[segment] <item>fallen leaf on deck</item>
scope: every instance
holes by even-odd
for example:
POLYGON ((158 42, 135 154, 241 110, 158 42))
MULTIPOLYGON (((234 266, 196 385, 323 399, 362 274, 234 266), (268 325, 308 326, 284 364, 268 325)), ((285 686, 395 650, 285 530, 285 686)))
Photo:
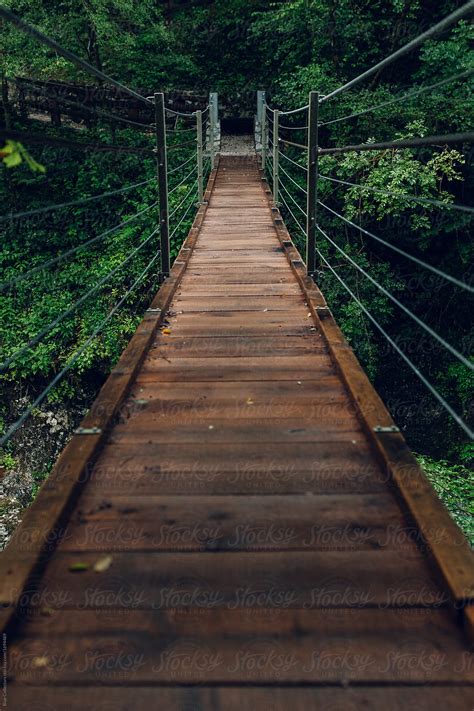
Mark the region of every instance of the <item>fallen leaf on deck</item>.
POLYGON ((39 657, 34 657, 32 661, 32 666, 35 668, 43 668, 47 666, 48 666, 49 660, 46 656, 37 656, 39 657))
POLYGON ((104 572, 109 568, 112 563, 112 559, 113 560, 111 556, 105 556, 97 560, 93 567, 93 568, 96 573, 100 573, 104 572))
POLYGON ((85 563, 77 562, 78 563, 74 563, 69 566, 69 571, 72 572, 82 572, 87 570, 91 567, 89 563, 85 563))

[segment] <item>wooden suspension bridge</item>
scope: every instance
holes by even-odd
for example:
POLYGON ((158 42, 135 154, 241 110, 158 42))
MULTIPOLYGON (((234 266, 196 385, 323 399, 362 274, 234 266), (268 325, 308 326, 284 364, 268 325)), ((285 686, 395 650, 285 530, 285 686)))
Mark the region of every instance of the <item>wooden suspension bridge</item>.
MULTIPOLYGON (((0 438, 2 448, 100 332, 159 259, 160 288, 119 361, 14 534, 0 561, 0 624, 3 634, 4 707, 49 710, 160 708, 169 711, 322 709, 326 711, 432 709, 472 710, 474 703, 474 565, 469 544, 435 493, 339 329, 315 280, 318 259, 339 281, 354 302, 468 436, 471 429, 376 320, 318 247, 317 234, 468 369, 472 362, 384 288, 323 231, 317 215, 321 209, 458 288, 473 293, 474 288, 354 223, 317 199, 319 179, 391 197, 388 191, 323 175, 318 168, 319 156, 373 150, 466 145, 474 139, 472 131, 322 148, 319 129, 468 77, 468 70, 349 115, 320 122, 319 106, 358 84, 469 15, 474 8, 472 0, 364 72, 325 95, 311 91, 307 105, 287 111, 267 107, 264 92, 258 92, 255 145, 250 155, 219 155, 218 95, 211 92, 207 106, 189 113, 169 108, 162 93, 147 97, 117 81, 0 5, 0 17, 143 109, 133 119, 86 106, 102 121, 122 122, 142 132, 139 146, 75 140, 4 126, 1 139, 74 150, 149 155, 157 164, 158 200, 118 224, 0 284, 2 293, 41 270, 48 270, 156 208, 160 225, 110 272, 0 364, 0 374, 74 312, 159 233, 159 244, 146 268, 41 393, 0 438), (178 242, 196 198, 200 209, 172 267, 169 241, 178 242), (300 256, 278 206, 305 239, 306 255, 300 256), (306 201, 306 211, 289 189, 295 187, 306 201), (183 157, 182 163, 168 167, 169 154, 183 157), (143 144, 154 137, 155 149, 143 144)), ((76 200, 0 216, 1 224, 124 194, 155 181, 147 180, 76 200)), ((396 199, 469 213, 473 207, 397 192, 396 199)), ((77 109, 77 100, 68 94, 65 105, 77 109)))
POLYGON ((70 709, 293 709, 471 708, 473 699, 472 632, 472 559, 467 543, 428 483, 382 403, 341 334, 322 295, 306 273, 255 157, 221 157, 211 174, 204 201, 172 270, 98 397, 3 554, 1 592, 8 653, 8 698, 13 708, 70 709))

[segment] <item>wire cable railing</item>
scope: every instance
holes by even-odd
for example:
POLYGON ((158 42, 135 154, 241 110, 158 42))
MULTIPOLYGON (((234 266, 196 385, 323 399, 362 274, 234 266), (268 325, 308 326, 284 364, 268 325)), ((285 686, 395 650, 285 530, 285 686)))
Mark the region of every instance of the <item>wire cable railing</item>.
POLYGON ((0 293, 13 287, 37 273, 59 264, 80 250, 90 246, 105 238, 114 234, 157 206, 159 202, 156 202, 144 208, 125 220, 97 235, 62 253, 57 256, 47 260, 23 273, 17 275, 8 281, 0 284, 0 293))
POLYGON ((330 270, 361 309, 405 362, 443 407, 472 440, 474 437, 474 433, 464 421, 460 415, 455 411, 439 392, 427 379, 420 371, 406 354, 390 336, 361 301, 355 294, 332 266, 323 254, 318 249, 318 254, 320 258, 330 270))
POLYGON ((77 200, 60 203, 31 210, 8 214, 4 215, 0 215, 0 222, 8 222, 37 215, 67 208, 74 207, 104 199, 128 192, 149 184, 156 179, 151 177, 150 179, 128 186, 115 190, 99 194, 95 196, 91 196, 77 200))
MULTIPOLYGON (((48 254, 40 253, 30 261, 30 268, 19 270, 14 259, 2 269, 0 292, 11 306, 10 313, 22 308, 27 291, 28 281, 34 279, 38 295, 44 289, 65 290, 62 307, 48 314, 43 322, 29 322, 23 310, 26 337, 8 338, 9 345, 3 345, 0 357, 0 379, 9 379, 26 367, 38 348, 45 347, 54 353, 61 349, 50 339, 67 325, 77 323, 86 316, 82 307, 110 283, 112 293, 126 291, 113 307, 88 334, 71 336, 76 346, 74 353, 55 357, 58 370, 32 402, 0 435, 0 447, 4 447, 29 417, 73 367, 135 290, 142 290, 156 266, 158 281, 166 280, 171 268, 171 247, 176 254, 192 219, 192 212, 203 200, 204 183, 214 166, 219 147, 219 135, 217 94, 211 93, 206 107, 188 113, 167 107, 162 92, 146 97, 111 78, 13 14, 7 9, 0 6, 0 16, 94 77, 154 109, 154 121, 146 124, 120 117, 96 107, 82 106, 68 98, 50 95, 46 99, 76 108, 84 108, 91 118, 86 127, 93 131, 94 139, 82 132, 80 140, 61 135, 72 132, 70 128, 57 127, 54 134, 32 132, 27 118, 20 119, 21 128, 0 128, 0 138, 57 149, 89 151, 93 154, 105 152, 126 154, 131 166, 135 157, 150 156, 154 161, 142 161, 127 174, 141 172, 143 178, 113 190, 104 190, 98 194, 0 215, 0 222, 5 224, 7 231, 22 227, 20 219, 72 208, 81 209, 79 215, 86 218, 103 201, 120 196, 135 205, 135 212, 93 235, 77 221, 72 232, 87 237, 66 248, 54 238, 54 222, 48 226, 48 254), (103 141, 105 128, 97 141, 94 119, 123 120, 124 128, 136 129, 137 143, 129 131, 123 134, 126 139, 116 143, 114 127, 111 142, 103 141), (78 258, 93 265, 91 273, 101 272, 101 256, 106 264, 111 263, 111 267, 93 283, 82 286, 72 281, 78 258), (115 254, 115 243, 111 237, 119 244, 133 237, 133 242, 122 257, 122 248, 115 254), (157 199, 148 204, 150 190, 155 183, 157 199), (135 279, 133 272, 147 260, 147 265, 135 279), (129 280, 134 280, 129 289, 122 283, 129 280), (148 236, 143 239, 139 236, 147 228, 148 236), (172 174, 174 178, 170 187, 167 181, 172 174), (149 146, 150 137, 154 138, 154 146, 149 146), (38 255, 45 257, 35 264, 38 255), (91 251, 92 246, 101 250, 91 251)), ((120 212, 129 209, 126 202, 116 209, 120 212)), ((48 370, 56 370, 52 362, 48 370)))
POLYGON ((385 240, 345 217, 322 202, 318 200, 319 205, 350 226, 375 240, 409 260, 430 271, 437 276, 445 280, 450 282, 456 286, 469 292, 474 294, 474 287, 441 270, 426 262, 407 252, 396 245, 385 240))
POLYGON ((381 248, 383 260, 391 253, 399 255, 410 263, 439 277, 445 284, 473 295, 472 281, 461 279, 434 265, 400 244, 400 240, 381 237, 361 224, 348 217, 317 196, 324 183, 349 189, 343 194, 334 193, 333 200, 358 201, 354 208, 361 215, 363 196, 393 200, 405 210, 440 210, 458 217, 462 229, 474 212, 474 207, 460 203, 448 190, 441 191, 439 183, 431 183, 431 194, 415 194, 412 181, 409 190, 366 184, 346 177, 348 168, 346 164, 344 177, 337 176, 339 164, 331 165, 335 176, 326 174, 321 170, 320 161, 340 155, 370 151, 382 156, 389 150, 392 156, 406 149, 416 161, 418 149, 441 152, 452 146, 464 146, 473 142, 474 132, 468 130, 404 137, 380 141, 371 138, 366 141, 328 147, 319 145, 319 128, 347 121, 400 102, 404 104, 418 97, 469 78, 474 70, 468 69, 412 89, 343 116, 321 121, 320 111, 327 101, 360 84, 431 38, 447 30, 474 11, 472 0, 363 73, 323 96, 311 91, 308 104, 289 111, 274 108, 267 105, 263 96, 257 97, 257 128, 256 143, 261 146, 262 166, 273 183, 274 199, 295 229, 299 240, 305 242, 307 271, 311 276, 322 275, 326 268, 353 298, 376 329, 388 342, 449 415, 469 437, 473 437, 472 429, 458 412, 390 335, 333 266, 331 254, 343 258, 343 264, 357 273, 414 323, 415 328, 419 329, 440 346, 442 351, 470 373, 474 370, 474 361, 451 342, 439 329, 434 328, 392 293, 392 288, 383 284, 344 249, 329 232, 337 229, 350 245, 353 239, 352 230, 370 239, 361 249, 369 250, 371 240, 381 248), (294 126, 290 120, 280 124, 279 117, 306 112, 307 120, 294 126), (305 131, 305 143, 294 140, 285 133, 305 131), (325 248, 323 253, 316 241, 316 233, 322 237, 325 248), (305 199, 306 209, 301 206, 300 199, 305 199), (319 271, 315 258, 319 258, 319 271))
POLYGON ((37 397, 34 401, 22 414, 7 430, 4 435, 0 437, 0 447, 3 447, 11 438, 33 412, 43 401, 51 391, 63 378, 96 337, 124 303, 158 259, 160 255, 159 251, 151 260, 132 285, 110 311, 107 315, 93 331, 87 339, 68 361, 59 373, 54 377, 37 397))
POLYGON ((16 15, 3 5, 0 5, 0 16, 15 26, 21 31, 37 40, 40 43, 48 47, 64 58, 69 60, 72 64, 98 79, 113 86, 128 95, 145 103, 153 105, 152 101, 109 76, 57 42, 34 27, 16 15))
POLYGON ((469 69, 437 82, 433 84, 423 86, 417 89, 400 95, 388 100, 378 103, 367 108, 347 115, 330 120, 320 122, 319 125, 321 127, 352 119, 380 109, 400 102, 403 104, 409 100, 428 92, 432 92, 436 89, 454 82, 469 78, 474 73, 474 69, 469 69))
POLYGON ((0 373, 8 368, 21 356, 36 345, 49 333, 66 318, 71 315, 75 311, 115 274, 127 264, 140 251, 146 246, 157 233, 160 228, 156 228, 139 246, 132 250, 127 257, 95 284, 70 307, 63 312, 46 326, 35 336, 27 343, 0 364, 0 373))
POLYGON ((471 0, 446 17, 438 23, 409 42, 402 47, 374 65, 369 69, 359 75, 331 92, 320 98, 321 103, 333 98, 343 92, 354 87, 366 79, 376 74, 403 56, 420 46, 429 39, 437 35, 450 27, 473 12, 474 8, 474 2, 471 0))
POLYGON ((474 213, 474 207, 449 202, 445 202, 430 198, 425 198, 421 196, 409 195, 405 193, 392 191, 383 190, 367 185, 363 185, 324 175, 320 173, 318 178, 339 184, 380 195, 386 197, 390 197, 399 198, 406 201, 411 201, 423 204, 430 205, 445 209, 456 210, 469 213, 474 213))

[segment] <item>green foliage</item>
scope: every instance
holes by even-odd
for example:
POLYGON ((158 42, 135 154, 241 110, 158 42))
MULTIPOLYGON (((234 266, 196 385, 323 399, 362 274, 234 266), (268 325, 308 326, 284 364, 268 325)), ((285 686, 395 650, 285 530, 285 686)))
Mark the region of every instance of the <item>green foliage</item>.
MULTIPOLYGON (((15 358, 8 369, 0 374, 0 383, 30 381, 34 380, 40 385, 47 382, 66 365, 143 271, 159 248, 159 233, 147 240, 156 228, 159 210, 157 206, 123 228, 104 237, 55 265, 39 271, 0 294, 0 363, 27 345, 42 329, 72 307, 87 291, 94 290, 88 298, 58 323, 34 346, 15 358), (121 263, 142 243, 143 247, 121 267, 121 263), (113 270, 117 271, 97 289, 93 288, 113 270)), ((152 182, 137 189, 99 201, 15 221, 7 226, 5 238, 0 247, 0 281, 5 282, 65 252, 127 220, 156 201, 156 183, 152 182)), ((154 177, 156 170, 154 159, 138 154, 98 154, 80 151, 65 152, 58 163, 57 149, 42 148, 41 159, 48 168, 46 175, 32 179, 21 165, 10 176, 3 172, 0 196, 13 213, 28 204, 29 209, 106 192, 154 177)), ((59 385, 48 395, 51 403, 74 397, 74 379, 107 373, 120 355, 139 322, 144 309, 159 285, 159 259, 140 287, 130 295, 126 302, 74 363, 71 368, 72 377, 59 385)), ((175 228, 185 208, 189 207, 187 218, 182 221, 172 238, 172 258, 176 255, 194 217, 194 202, 190 196, 171 222, 171 230, 175 228)), ((153 137, 140 135, 133 129, 115 131, 115 140, 126 145, 153 146, 153 137)), ((171 196, 170 211, 188 194, 194 179, 192 175, 171 196)), ((99 127, 87 137, 92 141, 110 142, 112 138, 109 128, 99 127)), ((170 165, 178 165, 191 155, 188 148, 175 150, 170 165)), ((173 175, 175 185, 183 181, 190 164, 173 175)), ((61 136, 74 133, 71 129, 60 129, 61 136)))
POLYGON ((474 544, 474 501, 473 496, 474 476, 472 471, 460 465, 453 465, 444 460, 436 461, 426 456, 419 455, 418 460, 434 488, 449 510, 451 515, 462 529, 472 545, 474 544))
POLYGON ((43 173, 46 171, 45 167, 38 163, 29 153, 20 142, 9 140, 7 140, 5 146, 0 149, 0 157, 4 165, 8 168, 12 168, 18 166, 24 161, 26 162, 31 171, 43 173))
POLYGON ((0 452, 0 467, 4 468, 8 471, 13 470, 16 465, 16 460, 14 456, 9 452, 0 452))

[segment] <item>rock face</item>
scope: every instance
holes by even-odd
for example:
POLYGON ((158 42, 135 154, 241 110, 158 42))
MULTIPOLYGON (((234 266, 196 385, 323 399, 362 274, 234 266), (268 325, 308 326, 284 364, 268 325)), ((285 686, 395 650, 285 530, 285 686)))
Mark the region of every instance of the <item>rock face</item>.
MULTIPOLYGON (((1 460, 0 473, 0 550, 4 548, 21 519, 23 511, 33 500, 40 485, 48 475, 54 463, 93 400, 99 388, 99 384, 87 382, 76 388, 73 401, 54 404, 45 403, 28 419, 12 439, 7 455, 1 460)), ((19 393, 19 387, 11 385, 6 388, 8 392, 2 392, 2 400, 8 403, 7 427, 16 420, 34 399, 34 395, 19 393)))

